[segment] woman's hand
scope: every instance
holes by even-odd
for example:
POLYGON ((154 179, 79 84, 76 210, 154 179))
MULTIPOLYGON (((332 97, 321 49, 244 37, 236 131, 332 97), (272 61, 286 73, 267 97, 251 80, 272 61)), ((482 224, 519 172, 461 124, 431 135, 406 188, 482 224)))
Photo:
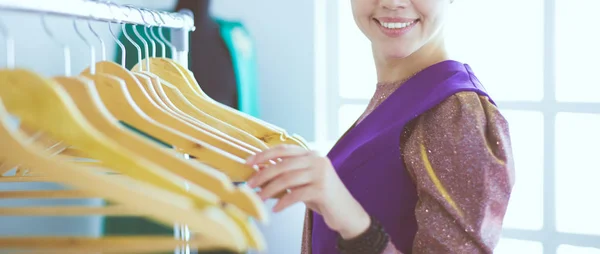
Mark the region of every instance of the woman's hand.
POLYGON ((315 151, 308 151, 302 147, 291 145, 280 145, 256 154, 247 160, 248 165, 268 164, 269 160, 278 162, 262 169, 253 176, 247 183, 253 188, 261 186, 260 197, 264 200, 271 198, 275 195, 288 190, 292 190, 282 197, 273 208, 274 212, 278 212, 297 202, 304 202, 308 208, 322 215, 326 223, 331 229, 340 233, 343 238, 348 239, 359 235, 367 229, 370 223, 370 218, 362 207, 349 192, 340 179, 328 158, 320 156, 315 151))

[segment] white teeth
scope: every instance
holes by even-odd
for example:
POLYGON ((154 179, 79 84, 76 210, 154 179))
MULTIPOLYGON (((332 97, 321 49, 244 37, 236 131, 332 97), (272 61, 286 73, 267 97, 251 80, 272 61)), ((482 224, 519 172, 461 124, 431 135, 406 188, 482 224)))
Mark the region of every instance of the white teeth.
POLYGON ((395 23, 380 22, 381 25, 386 28, 391 29, 399 29, 407 27, 416 22, 414 21, 410 21, 412 22, 393 22, 395 23))

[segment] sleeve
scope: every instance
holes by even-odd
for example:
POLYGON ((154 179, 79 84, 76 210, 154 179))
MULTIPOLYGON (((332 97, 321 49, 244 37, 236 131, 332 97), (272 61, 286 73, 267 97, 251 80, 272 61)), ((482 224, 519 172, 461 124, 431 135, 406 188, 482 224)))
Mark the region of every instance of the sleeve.
MULTIPOLYGON (((430 253, 492 253, 501 235, 502 225, 514 183, 514 166, 508 124, 497 108, 485 97, 472 92, 462 92, 454 95, 414 120, 405 132, 402 139, 402 148, 405 164, 415 183, 419 199, 415 210, 418 228, 414 241, 413 254, 430 253)), ((389 253, 395 253, 392 245, 388 244, 389 253)))

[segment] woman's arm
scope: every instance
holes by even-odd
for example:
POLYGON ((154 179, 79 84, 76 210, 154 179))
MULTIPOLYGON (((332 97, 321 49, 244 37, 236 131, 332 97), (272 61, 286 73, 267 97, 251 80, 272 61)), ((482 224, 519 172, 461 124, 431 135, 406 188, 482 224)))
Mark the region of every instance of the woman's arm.
POLYGON ((419 199, 416 209, 418 228, 413 247, 413 253, 491 253, 499 240, 503 221, 514 182, 514 168, 508 124, 498 110, 488 99, 473 92, 462 92, 451 97, 436 107, 416 119, 412 133, 407 137, 403 152, 406 167, 413 177, 417 188, 419 199))
MULTIPOLYGON (((491 102, 473 92, 462 92, 451 97, 411 122, 405 129, 402 139, 403 158, 407 169, 415 181, 419 198, 415 211, 418 224, 418 229, 414 241, 412 254, 437 253, 491 253, 499 239, 503 221, 514 181, 513 162, 507 122, 491 102)), ((358 246, 369 247, 371 252, 367 251, 362 253, 400 254, 388 238, 384 229, 375 224, 354 241, 341 241, 342 249, 346 249, 345 253, 357 253, 358 246)))

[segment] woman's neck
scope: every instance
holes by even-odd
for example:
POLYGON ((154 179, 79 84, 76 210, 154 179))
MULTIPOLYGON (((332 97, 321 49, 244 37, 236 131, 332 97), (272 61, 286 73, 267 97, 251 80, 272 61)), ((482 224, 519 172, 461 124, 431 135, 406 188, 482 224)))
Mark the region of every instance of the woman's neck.
POLYGON ((448 55, 444 47, 443 39, 441 39, 431 41, 409 56, 405 58, 390 58, 374 52, 376 68, 377 70, 378 83, 390 83, 402 81, 408 79, 420 71, 432 65, 449 59, 448 55))

